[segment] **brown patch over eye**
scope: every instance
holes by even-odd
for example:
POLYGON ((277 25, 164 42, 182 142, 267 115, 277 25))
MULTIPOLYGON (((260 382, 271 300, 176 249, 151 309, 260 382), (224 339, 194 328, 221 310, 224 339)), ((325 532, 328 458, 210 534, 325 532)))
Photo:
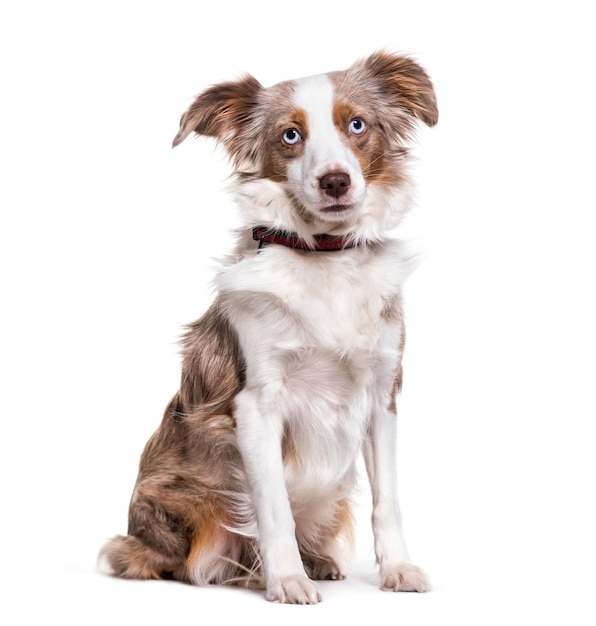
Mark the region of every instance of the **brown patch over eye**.
POLYGON ((269 149, 265 158, 261 175, 275 182, 287 181, 287 169, 289 161, 301 155, 304 150, 304 144, 308 135, 307 113, 301 109, 295 109, 285 114, 280 115, 275 126, 270 129, 269 144, 269 149))
POLYGON ((333 114, 334 123, 337 129, 343 134, 347 132, 351 121, 356 118, 363 119, 363 116, 358 114, 354 108, 349 104, 345 102, 340 102, 335 104, 333 114))
POLYGON ((368 182, 382 182, 386 175, 386 167, 385 146, 381 130, 368 120, 366 113, 344 101, 335 103, 333 114, 334 123, 342 138, 358 158, 363 175, 368 182), (358 129, 362 132, 353 132, 358 129))

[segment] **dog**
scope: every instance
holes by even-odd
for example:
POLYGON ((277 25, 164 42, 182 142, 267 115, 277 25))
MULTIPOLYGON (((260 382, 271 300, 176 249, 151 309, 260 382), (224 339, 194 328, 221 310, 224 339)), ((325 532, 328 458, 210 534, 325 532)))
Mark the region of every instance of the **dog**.
POLYGON ((409 56, 380 51, 353 64, 349 69, 285 82, 266 88, 250 75, 205 89, 182 116, 174 147, 193 133, 214 138, 224 146, 234 167, 233 191, 243 219, 236 246, 215 277, 217 294, 208 312, 187 328, 182 340, 181 386, 167 407, 162 423, 144 448, 129 510, 128 536, 115 536, 101 551, 112 573, 123 578, 180 580, 196 584, 233 583, 264 589, 267 600, 312 605, 322 600, 315 580, 344 578, 354 541, 351 505, 361 450, 372 489, 372 528, 381 589, 424 592, 430 588, 425 573, 410 562, 402 532, 395 477, 396 399, 401 387, 404 338, 402 286, 412 261, 403 243, 389 237, 412 202, 408 169, 411 140, 419 122, 433 127, 439 118, 434 88, 425 70, 409 56))

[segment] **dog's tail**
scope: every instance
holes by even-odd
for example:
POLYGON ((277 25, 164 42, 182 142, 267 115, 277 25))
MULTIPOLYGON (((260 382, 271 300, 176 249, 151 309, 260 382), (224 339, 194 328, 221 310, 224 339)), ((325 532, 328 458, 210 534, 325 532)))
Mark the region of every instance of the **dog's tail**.
POLYGON ((182 561, 163 554, 142 543, 137 537, 117 535, 106 543, 99 555, 99 568, 104 573, 129 579, 153 579, 157 580, 172 579, 203 585, 211 583, 232 584, 258 589, 264 588, 264 582, 261 575, 260 562, 253 539, 221 528, 221 541, 206 548, 198 543, 194 545, 188 558, 182 561))
POLYGON ((182 564, 178 559, 174 559, 163 554, 142 543, 139 539, 133 536, 127 536, 117 535, 106 543, 99 554, 99 565, 101 570, 113 575, 130 579, 160 579, 169 578, 166 572, 173 574, 182 564))

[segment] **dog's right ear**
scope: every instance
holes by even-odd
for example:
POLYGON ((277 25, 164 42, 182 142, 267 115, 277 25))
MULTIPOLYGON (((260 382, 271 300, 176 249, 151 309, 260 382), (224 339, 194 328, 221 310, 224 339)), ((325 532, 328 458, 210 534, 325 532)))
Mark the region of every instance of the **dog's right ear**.
POLYGON ((191 106, 182 116, 180 122, 180 129, 173 141, 173 147, 177 146, 194 131, 198 134, 214 137, 222 141, 233 155, 238 150, 234 143, 234 138, 242 125, 250 118, 250 114, 258 104, 258 97, 263 88, 259 82, 252 76, 248 75, 238 81, 222 83, 211 87, 199 95, 191 106))

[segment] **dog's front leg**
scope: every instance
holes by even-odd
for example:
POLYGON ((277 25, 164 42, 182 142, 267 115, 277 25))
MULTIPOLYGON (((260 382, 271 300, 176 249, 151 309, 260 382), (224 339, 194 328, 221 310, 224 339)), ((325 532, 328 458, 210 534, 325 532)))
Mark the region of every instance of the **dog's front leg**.
POLYGON ((367 470, 371 486, 373 503, 372 524, 375 546, 375 552, 381 575, 381 588, 385 590, 402 591, 429 591, 429 585, 425 574, 416 566, 410 563, 403 534, 401 516, 397 495, 396 462, 395 452, 397 415, 389 410, 381 411, 373 417, 370 430, 364 446, 364 453, 367 470))
POLYGON ((278 415, 273 415, 259 406, 257 393, 245 388, 236 398, 236 425, 238 443, 245 468, 257 517, 260 553, 266 580, 266 596, 268 600, 298 604, 316 604, 321 598, 316 583, 309 579, 305 572, 295 536, 295 524, 290 505, 285 482, 282 455, 283 422, 278 415))

